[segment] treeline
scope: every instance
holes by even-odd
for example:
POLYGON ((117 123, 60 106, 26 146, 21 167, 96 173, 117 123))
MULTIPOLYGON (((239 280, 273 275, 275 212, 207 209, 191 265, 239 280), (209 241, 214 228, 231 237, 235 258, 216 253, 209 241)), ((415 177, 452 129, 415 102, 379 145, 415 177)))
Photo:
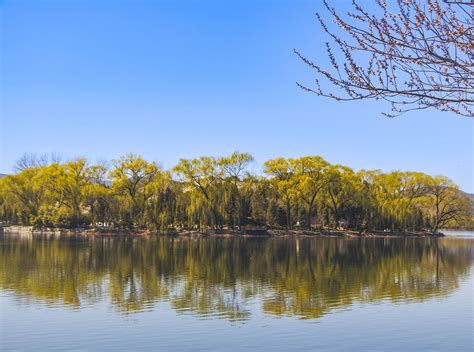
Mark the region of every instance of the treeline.
POLYGON ((354 171, 346 166, 330 164, 319 156, 310 156, 293 159, 277 158, 264 163, 264 176, 251 175, 247 168, 253 161, 251 154, 235 152, 230 156, 218 158, 206 157, 183 159, 171 170, 164 170, 154 163, 132 154, 113 161, 110 168, 107 163, 89 164, 86 159, 80 158, 65 162, 32 156, 24 157, 17 162, 17 173, 0 179, 0 216, 3 224, 20 224, 41 227, 102 227, 132 229, 147 229, 163 232, 174 230, 242 229, 246 226, 262 226, 291 229, 340 229, 410 231, 429 229, 434 232, 445 226, 462 226, 470 220, 470 201, 451 180, 441 176, 433 177, 420 172, 406 172, 354 171))

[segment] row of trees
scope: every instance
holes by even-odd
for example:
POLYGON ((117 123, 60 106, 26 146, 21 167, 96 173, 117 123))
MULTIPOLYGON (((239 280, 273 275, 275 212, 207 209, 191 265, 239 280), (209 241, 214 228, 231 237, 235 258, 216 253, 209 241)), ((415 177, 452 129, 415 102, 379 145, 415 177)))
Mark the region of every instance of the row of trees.
POLYGON ((162 232, 174 229, 241 229, 245 226, 265 226, 290 229, 342 228, 364 230, 412 230, 429 229, 434 232, 444 226, 460 226, 470 219, 470 201, 449 178, 439 176, 433 177, 420 172, 406 172, 354 171, 346 166, 330 164, 319 156, 310 156, 294 159, 277 158, 264 163, 264 176, 251 175, 247 168, 254 158, 246 153, 234 152, 231 156, 218 158, 206 157, 183 159, 171 170, 164 170, 155 163, 131 154, 114 161, 110 169, 106 163, 90 164, 82 158, 64 162, 36 158, 22 159, 18 164, 18 173, 0 179, 0 216, 3 223, 32 225, 40 227, 84 227, 145 228, 162 232))

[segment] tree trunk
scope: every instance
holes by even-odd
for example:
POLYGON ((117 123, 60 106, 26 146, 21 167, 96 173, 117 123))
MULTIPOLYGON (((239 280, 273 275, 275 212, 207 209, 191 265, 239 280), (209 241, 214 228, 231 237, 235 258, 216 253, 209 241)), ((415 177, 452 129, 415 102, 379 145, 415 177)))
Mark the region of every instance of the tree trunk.
POLYGON ((290 202, 288 199, 286 202, 287 218, 287 230, 291 230, 291 209, 290 202))

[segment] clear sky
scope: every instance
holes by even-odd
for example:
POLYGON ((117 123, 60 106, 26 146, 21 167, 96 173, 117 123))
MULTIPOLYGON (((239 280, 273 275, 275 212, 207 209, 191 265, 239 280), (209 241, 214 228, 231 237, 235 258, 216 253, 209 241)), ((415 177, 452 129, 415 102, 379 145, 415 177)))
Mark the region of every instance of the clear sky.
MULTIPOLYGON (((384 106, 374 101, 338 103, 303 92, 295 85, 296 80, 310 85, 314 78, 312 71, 292 53, 295 47, 316 61, 326 62, 323 44, 326 40, 320 32, 313 14, 322 7, 319 0, 175 1, 116 0, 88 1, 0 0, 1 22, 1 134, 0 173, 12 173, 15 160, 25 152, 47 153, 56 152, 66 157, 85 156, 93 161, 98 158, 114 159, 128 152, 137 153, 150 160, 156 160, 165 168, 172 167, 180 158, 207 155, 222 155, 237 150, 251 153, 257 161, 254 167, 258 173, 262 162, 269 158, 320 155, 333 163, 343 163, 355 169, 416 170, 449 176, 466 191, 473 192, 473 120, 435 111, 415 112, 396 119, 388 119, 380 116, 384 106)), ((341 8, 348 3, 341 0, 333 2, 341 8)))

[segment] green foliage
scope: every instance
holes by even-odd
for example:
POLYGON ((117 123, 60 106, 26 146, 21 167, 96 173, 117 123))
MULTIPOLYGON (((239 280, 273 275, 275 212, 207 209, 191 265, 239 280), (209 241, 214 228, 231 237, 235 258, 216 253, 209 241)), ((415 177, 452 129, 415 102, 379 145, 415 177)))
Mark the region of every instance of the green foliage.
POLYGON ((356 172, 344 165, 332 165, 319 156, 310 156, 293 159, 278 158, 264 162, 265 177, 252 175, 248 171, 248 167, 253 161, 251 154, 235 152, 230 156, 218 158, 210 157, 183 159, 170 171, 162 171, 157 164, 131 154, 114 161, 111 171, 105 164, 89 165, 85 159, 81 158, 62 163, 25 163, 17 174, 0 179, 0 219, 2 223, 32 225, 40 227, 97 227, 150 229, 161 232, 177 229, 242 229, 246 226, 263 226, 292 229, 313 229, 330 228, 334 229, 381 230, 385 229, 407 231, 426 229, 436 232, 439 228, 470 223, 470 202, 452 181, 442 176, 433 177, 419 172, 404 172, 396 171, 389 173, 363 170, 356 172))
POLYGON ((153 184, 160 171, 158 167, 155 163, 150 163, 138 156, 130 154, 114 162, 115 167, 110 173, 112 180, 112 191, 120 205, 118 209, 118 223, 123 226, 129 228, 136 227, 142 227, 147 225, 147 220, 144 216, 146 207, 150 199, 153 195, 153 184))

